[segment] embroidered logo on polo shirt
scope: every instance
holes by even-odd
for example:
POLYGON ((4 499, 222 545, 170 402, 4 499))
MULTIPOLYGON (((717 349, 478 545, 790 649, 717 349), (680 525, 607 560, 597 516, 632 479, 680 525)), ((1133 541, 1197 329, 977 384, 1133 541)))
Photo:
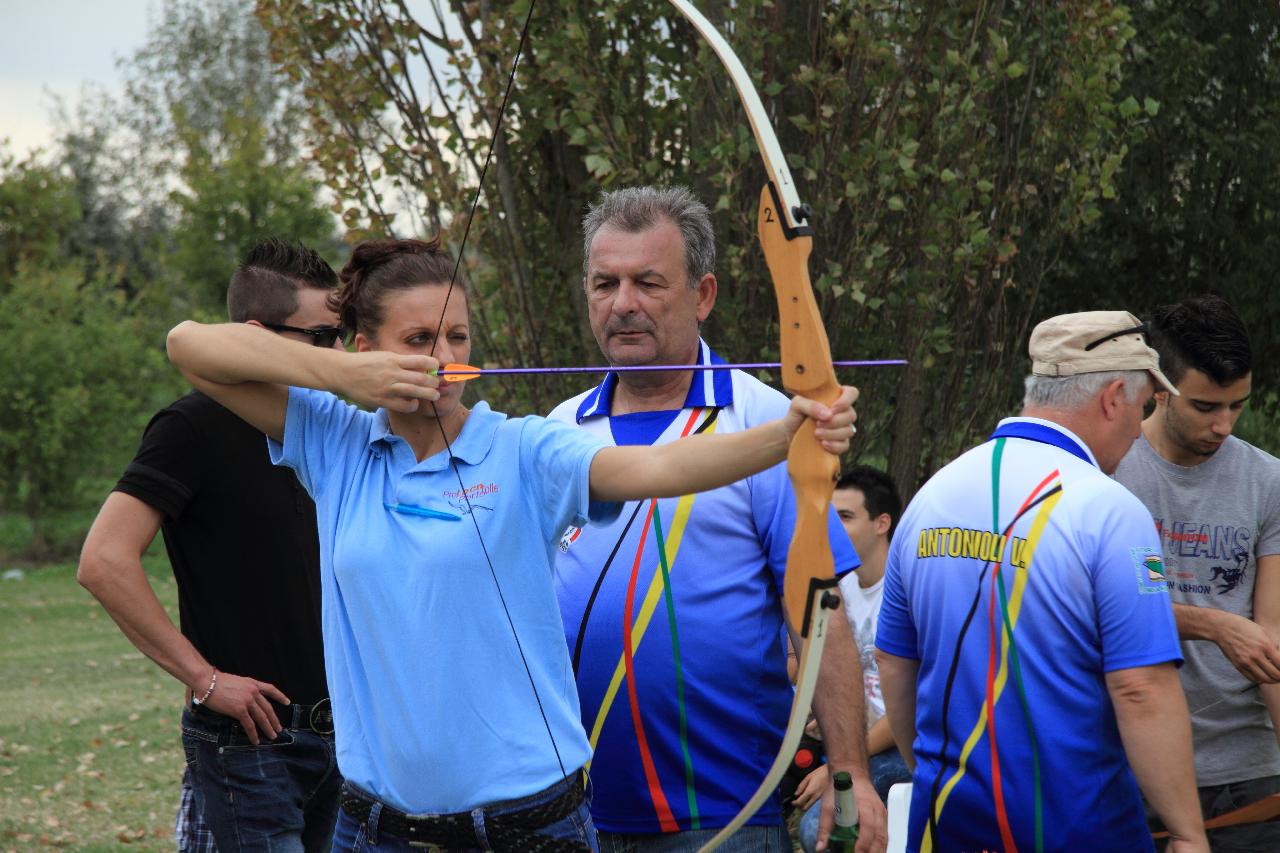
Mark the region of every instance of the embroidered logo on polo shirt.
POLYGON ((561 553, 566 553, 572 544, 581 535, 581 528, 570 526, 563 533, 558 546, 561 553))
POLYGON ((442 491, 442 496, 449 505, 458 512, 466 515, 478 510, 494 511, 494 504, 500 489, 499 484, 491 482, 487 484, 479 484, 467 487, 465 493, 458 489, 442 491))
POLYGON ((1139 591, 1144 594, 1165 593, 1168 589, 1168 581, 1162 555, 1158 552, 1148 547, 1130 548, 1131 557, 1134 564, 1139 586, 1139 591))

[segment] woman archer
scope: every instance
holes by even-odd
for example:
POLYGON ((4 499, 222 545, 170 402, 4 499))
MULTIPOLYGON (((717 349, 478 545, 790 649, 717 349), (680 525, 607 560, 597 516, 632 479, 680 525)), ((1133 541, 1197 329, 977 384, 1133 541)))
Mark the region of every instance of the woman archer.
POLYGON ((442 362, 468 362, 471 346, 468 297, 450 286, 453 264, 436 241, 397 240, 361 243, 340 275, 344 285, 334 299, 344 327, 354 331, 354 353, 304 346, 248 325, 182 323, 168 334, 169 358, 194 385, 269 436, 273 461, 293 468, 316 502, 321 542, 323 633, 340 771, 347 780, 333 849, 408 850, 410 842, 466 850, 597 849, 578 771, 590 757, 551 578, 552 550, 565 527, 612 518, 623 501, 686 494, 718 487, 780 462, 805 417, 816 419, 816 436, 828 452, 843 453, 854 430, 856 389, 847 388, 832 407, 796 397, 786 417, 747 431, 723 436, 695 436, 662 446, 604 446, 581 431, 537 417, 509 418, 481 402, 469 409, 461 404, 462 383, 449 383, 432 374, 442 362))

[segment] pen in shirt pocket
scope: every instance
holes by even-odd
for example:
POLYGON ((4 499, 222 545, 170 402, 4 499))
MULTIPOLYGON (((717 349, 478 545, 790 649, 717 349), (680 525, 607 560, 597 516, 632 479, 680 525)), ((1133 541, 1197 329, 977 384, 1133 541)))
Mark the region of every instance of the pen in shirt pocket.
POLYGON ((384 503, 384 507, 394 512, 422 517, 451 521, 461 521, 461 515, 428 508, 404 504, 384 503))

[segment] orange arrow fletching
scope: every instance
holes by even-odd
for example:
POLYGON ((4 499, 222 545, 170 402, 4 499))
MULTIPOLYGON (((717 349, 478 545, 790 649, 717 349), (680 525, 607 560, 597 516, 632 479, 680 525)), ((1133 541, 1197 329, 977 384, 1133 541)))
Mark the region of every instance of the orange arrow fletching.
POLYGON ((436 371, 437 375, 446 374, 440 377, 447 382, 464 382, 478 377, 482 375, 481 369, 470 365, 454 363, 450 363, 442 366, 436 371))

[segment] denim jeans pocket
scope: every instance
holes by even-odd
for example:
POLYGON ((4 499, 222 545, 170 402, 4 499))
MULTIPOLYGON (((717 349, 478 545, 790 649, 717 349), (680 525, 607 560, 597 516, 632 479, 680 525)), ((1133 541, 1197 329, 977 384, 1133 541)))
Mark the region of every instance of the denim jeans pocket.
POLYGON ((595 829, 591 820, 588 806, 583 801, 573 812, 558 820, 529 832, 532 837, 581 842, 583 849, 598 851, 598 841, 595 829))
POLYGON ((191 740, 197 740, 212 744, 217 744, 220 736, 215 732, 208 730, 196 725, 189 725, 185 720, 181 725, 181 730, 184 742, 191 740))
POLYGON ((223 735, 220 742, 221 750, 225 752, 258 750, 265 749, 282 749, 292 746, 297 741, 294 733, 287 729, 283 729, 273 741, 260 734, 258 745, 253 744, 243 732, 238 730, 223 735))
POLYGON ((363 822, 357 822, 345 812, 339 810, 332 840, 332 850, 336 853, 362 853, 366 848, 367 843, 366 828, 363 822))
POLYGON ((198 752, 196 747, 184 738, 182 742, 185 764, 188 769, 195 767, 198 762, 198 752))

